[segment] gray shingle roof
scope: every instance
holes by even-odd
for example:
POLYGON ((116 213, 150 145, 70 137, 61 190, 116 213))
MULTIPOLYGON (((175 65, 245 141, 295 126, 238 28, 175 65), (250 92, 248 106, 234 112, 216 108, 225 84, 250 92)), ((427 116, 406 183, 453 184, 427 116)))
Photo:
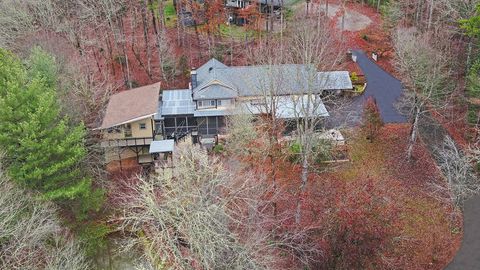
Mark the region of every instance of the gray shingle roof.
POLYGON ((310 93, 320 93, 325 90, 336 90, 353 89, 348 71, 317 72, 313 66, 293 64, 289 64, 265 66, 239 66, 229 67, 223 64, 216 59, 212 59, 198 69, 197 74, 198 87, 193 90, 195 100, 202 99, 235 98, 234 91, 241 97, 268 95, 296 95, 310 93), (220 85, 223 87, 213 87, 208 90, 208 85, 220 85))
POLYGON ((211 59, 196 70, 197 74, 197 84, 199 87, 203 84, 204 84, 213 79, 212 75, 213 75, 212 71, 219 68, 229 68, 226 65, 214 58, 211 59))
POLYGON ((321 89, 326 90, 342 90, 353 89, 353 86, 348 71, 332 71, 328 72, 319 72, 317 73, 318 77, 318 81, 321 88, 321 89))
POLYGON ((208 99, 230 99, 238 97, 238 93, 237 92, 233 87, 225 85, 218 81, 214 80, 204 85, 203 88, 197 87, 198 90, 194 91, 193 97, 195 100, 208 99))

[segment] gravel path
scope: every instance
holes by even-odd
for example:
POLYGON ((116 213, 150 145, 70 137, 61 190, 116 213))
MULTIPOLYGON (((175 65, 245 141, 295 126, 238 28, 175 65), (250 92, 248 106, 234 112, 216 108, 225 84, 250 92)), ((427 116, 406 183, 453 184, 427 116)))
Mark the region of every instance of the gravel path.
MULTIPOLYGON (((355 32, 360 31, 367 28, 373 21, 369 17, 358 12, 357 11, 346 8, 344 20, 343 24, 344 28, 343 30, 355 32)), ((330 19, 334 18, 339 10, 340 10, 340 6, 337 4, 329 4, 327 14, 330 19)), ((309 9, 312 11, 317 11, 319 10, 325 13, 326 9, 324 4, 320 4, 310 3, 309 9)), ((303 1, 295 5, 294 8, 297 12, 301 12, 306 13, 306 5, 304 1, 303 1)), ((337 20, 336 25, 337 29, 342 29, 342 18, 340 15, 337 20)))

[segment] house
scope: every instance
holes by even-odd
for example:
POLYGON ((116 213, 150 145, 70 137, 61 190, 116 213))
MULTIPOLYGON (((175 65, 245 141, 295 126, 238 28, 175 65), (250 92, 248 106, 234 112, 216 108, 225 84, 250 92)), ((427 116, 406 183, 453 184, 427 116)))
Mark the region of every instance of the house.
POLYGON ((103 138, 101 146, 105 148, 106 158, 107 162, 114 160, 122 160, 130 158, 136 158, 139 164, 152 162, 152 157, 149 152, 149 148, 157 132, 154 117, 157 114, 158 108, 160 88, 160 83, 156 83, 113 95, 110 99, 104 116, 102 125, 96 129, 100 130, 103 138))
MULTIPOLYGON (((212 59, 199 68, 192 70, 189 89, 166 89, 161 92, 159 83, 125 91, 111 97, 102 125, 97 129, 102 130, 104 138, 103 146, 109 148, 122 148, 111 152, 109 157, 136 157, 139 163, 152 163, 152 142, 164 140, 178 140, 188 135, 192 135, 194 140, 215 138, 218 134, 224 134, 228 115, 239 113, 247 113, 256 115, 274 112, 279 119, 295 119, 313 115, 324 117, 329 115, 322 101, 322 95, 330 91, 352 90, 352 85, 348 72, 317 72, 313 66, 291 64, 260 66, 234 66, 230 67, 215 59, 212 59)), ((155 144, 156 149, 160 145, 168 145, 166 143, 155 144)))
POLYGON ((282 4, 282 0, 226 0, 225 3, 225 7, 230 8, 245 8, 250 5, 255 3, 259 5, 260 11, 265 13, 269 12, 272 6, 274 10, 281 8, 282 4))
POLYGON ((256 14, 272 14, 272 10, 276 17, 279 15, 283 4, 280 0, 225 0, 225 7, 227 14, 228 22, 232 24, 241 25, 248 23, 248 19, 241 15, 241 11, 245 11, 248 13, 252 12, 256 14), (257 9, 256 12, 249 9, 257 9))

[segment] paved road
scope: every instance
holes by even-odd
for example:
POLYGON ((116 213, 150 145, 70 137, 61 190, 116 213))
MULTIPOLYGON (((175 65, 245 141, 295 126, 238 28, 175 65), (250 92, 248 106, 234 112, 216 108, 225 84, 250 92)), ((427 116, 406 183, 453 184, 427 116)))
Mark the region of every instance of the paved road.
POLYGON ((356 50, 352 53, 357 56, 357 62, 366 77, 367 83, 367 87, 364 94, 360 97, 362 104, 369 96, 373 96, 376 100, 383 120, 386 123, 402 123, 407 122, 407 118, 404 115, 400 114, 395 105, 404 90, 401 82, 385 71, 370 59, 367 56, 363 51, 356 50))
MULTIPOLYGON (((464 218, 464 226, 463 231, 464 235, 461 247, 454 259, 446 268, 448 270, 475 270, 480 269, 480 196, 476 196, 466 201, 464 208, 463 214, 464 218)), ((443 143, 445 136, 449 136, 447 130, 433 118, 428 114, 424 114, 420 119, 419 130, 419 134, 423 141, 428 142, 426 146, 439 165, 438 152, 443 143)))
POLYGON ((475 270, 480 269, 480 196, 478 195, 466 201, 464 208, 464 234, 462 244, 460 249, 451 263, 447 266, 446 270, 475 270))

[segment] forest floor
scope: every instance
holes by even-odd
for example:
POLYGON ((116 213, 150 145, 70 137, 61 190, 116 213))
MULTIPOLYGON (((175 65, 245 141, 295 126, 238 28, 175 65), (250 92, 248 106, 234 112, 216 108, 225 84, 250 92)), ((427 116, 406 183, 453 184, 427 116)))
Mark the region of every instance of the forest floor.
MULTIPOLYGON (((334 205, 340 200, 346 200, 348 206, 346 210, 353 224, 369 227, 374 225, 372 220, 363 219, 368 213, 371 201, 377 199, 376 195, 389 201, 391 209, 383 209, 391 224, 397 241, 384 255, 386 264, 379 268, 408 269, 443 269, 451 260, 460 245, 462 234, 462 222, 461 215, 449 205, 434 197, 431 189, 432 183, 442 184, 445 180, 423 142, 419 142, 415 148, 413 161, 406 161, 405 154, 410 124, 388 124, 382 128, 378 137, 372 142, 367 141, 358 130, 347 130, 347 136, 350 162, 320 168, 318 173, 311 175, 302 205, 303 221, 305 227, 317 227, 328 226, 329 213, 339 207, 334 205), (368 198, 365 202, 355 194, 370 184, 372 189, 368 191, 368 198), (355 214, 361 220, 356 220, 355 214)), ((278 174, 284 190, 291 196, 283 196, 284 200, 278 204, 285 212, 294 210, 300 179, 300 169, 298 165, 283 164, 278 174)), ((318 241, 323 242, 324 238, 320 237, 318 241)))

